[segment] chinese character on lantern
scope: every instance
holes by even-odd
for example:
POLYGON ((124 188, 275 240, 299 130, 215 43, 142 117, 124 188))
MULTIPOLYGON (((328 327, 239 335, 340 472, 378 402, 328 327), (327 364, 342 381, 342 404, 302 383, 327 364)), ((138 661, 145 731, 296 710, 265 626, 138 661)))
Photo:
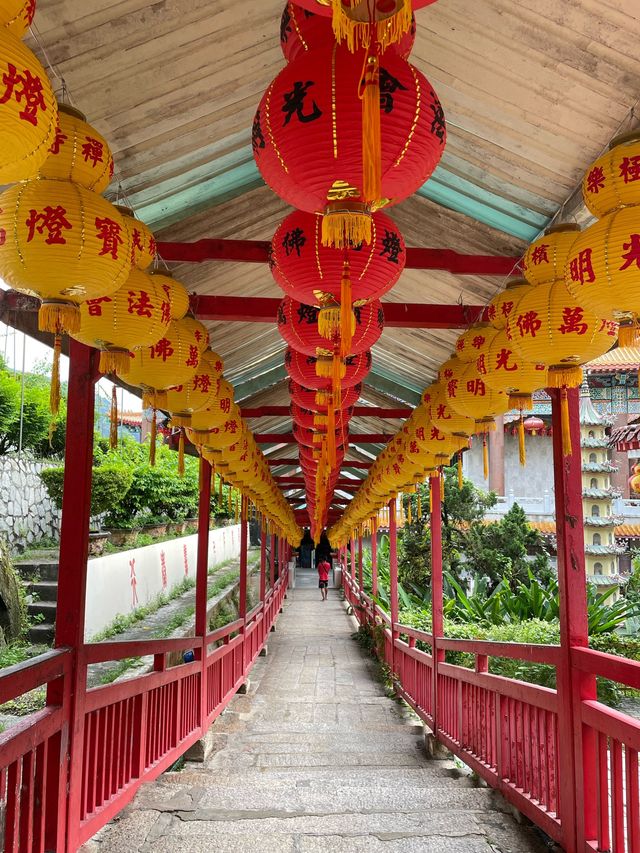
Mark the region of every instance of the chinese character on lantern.
POLYGON ((305 100, 307 96, 308 90, 311 86, 315 85, 313 81, 307 81, 304 83, 301 81, 295 81, 293 90, 284 94, 284 104, 281 111, 285 113, 284 127, 286 126, 294 115, 303 123, 307 123, 316 120, 322 116, 322 112, 315 101, 313 99, 311 111, 305 113, 305 100))
POLYGON ((104 147, 102 142, 90 136, 85 137, 85 142, 82 146, 82 153, 85 163, 91 161, 93 168, 100 162, 103 162, 104 147))
POLYGON ((391 232, 385 229, 385 236, 382 240, 383 249, 380 253, 381 256, 388 255, 387 260, 393 263, 398 264, 399 255, 402 250, 399 236, 397 233, 391 232))
POLYGON ((6 72, 2 77, 2 83, 6 88, 0 99, 0 104, 7 103, 13 95, 17 103, 25 103, 19 114, 20 118, 36 126, 38 125, 38 110, 46 111, 46 106, 43 95, 43 86, 39 76, 33 75, 30 70, 24 69, 23 74, 18 74, 15 65, 8 63, 6 72))
POLYGON ((103 242, 102 248, 99 253, 100 256, 106 255, 110 255, 114 260, 118 260, 118 247, 124 243, 123 239, 120 235, 122 230, 120 224, 107 217, 104 218, 96 217, 95 222, 95 226, 97 229, 96 237, 103 242))
POLYGON ((159 358, 164 362, 174 354, 174 350, 169 339, 163 338, 154 345, 150 347, 150 354, 151 358, 159 358))
POLYGON ((563 310, 563 322, 559 329, 562 334, 573 333, 580 335, 584 335, 587 331, 588 327, 587 323, 583 322, 584 312, 581 307, 565 307, 563 310))
POLYGON ((524 314, 519 316, 516 323, 520 331, 522 337, 529 334, 534 338, 542 326, 542 322, 539 318, 538 312, 534 311, 529 311, 524 314))
POLYGON ((485 337, 481 335, 478 335, 473 338, 472 345, 474 348, 479 349, 484 345, 485 341, 485 337))
POLYGON ((485 354, 483 352, 478 358, 476 362, 476 368, 480 374, 486 374, 485 354))
POLYGON ((195 375, 193 382, 193 386, 194 390, 199 390, 206 394, 209 392, 211 384, 211 380, 208 374, 195 375))
POLYGON ((91 300, 87 300, 86 304, 88 309, 89 316, 97 317, 102 316, 102 303, 111 303, 112 299, 108 297, 101 297, 91 300))
POLYGON ((600 190, 604 188, 605 184, 604 168, 599 166, 594 166, 589 173, 587 177, 587 191, 594 194, 598 194, 600 190))
POLYGON ((570 272, 571 280, 583 284, 587 281, 592 283, 595 279, 595 275, 592 264, 592 249, 588 248, 581 251, 577 258, 572 259, 570 263, 570 272))
POLYGON ((601 325, 599 329, 600 332, 605 332, 609 336, 616 337, 618 333, 618 324, 616 321, 603 319, 601 321, 601 325))
POLYGON ((144 291, 130 291, 128 293, 128 314, 136 314, 137 316, 150 318, 152 315, 153 304, 148 294, 144 291))
POLYGON ((58 125, 56 128, 54 139, 49 149, 49 153, 55 155, 59 154, 61 148, 64 143, 64 141, 68 139, 68 136, 62 133, 61 129, 58 125))
POLYGON ((475 396, 485 396, 486 392, 486 388, 484 382, 479 378, 468 380, 467 385, 467 391, 475 396))
POLYGON ((46 230, 47 236, 44 242, 50 245, 55 244, 65 244, 66 241, 62 233, 63 229, 68 230, 72 230, 72 225, 65 216, 67 212, 65 208, 59 205, 55 207, 47 206, 40 212, 34 209, 30 209, 29 218, 25 221, 29 231, 27 238, 27 242, 32 241, 36 231, 42 236, 46 230))
POLYGON ((624 157, 620 164, 620 175, 623 179, 625 184, 639 180, 640 180, 640 156, 636 155, 631 157, 624 157))
POLYGON ((455 397, 456 395, 458 380, 456 379, 450 379, 447 385, 447 393, 449 397, 455 397))
POLYGON ((503 369, 509 372, 517 370, 517 364, 509 365, 509 359, 512 354, 512 351, 505 348, 502 348, 496 357, 496 370, 503 369))
MULTIPOLYGON (((380 84, 380 108, 387 114, 392 112, 394 105, 393 94, 397 91, 407 91, 407 87, 403 86, 400 81, 391 75, 385 68, 381 67, 379 76, 380 84)), ((434 124, 437 122, 434 117, 434 124)))
POLYGON ((548 254, 548 244, 539 244, 534 250, 531 257, 532 263, 535 265, 539 265, 542 263, 549 263, 548 254))
POLYGON ((625 259, 623 264, 620 268, 620 272, 630 267, 634 262, 639 269, 640 267, 640 234, 629 234, 629 242, 623 244, 623 249, 627 251, 621 257, 625 259))
POLYGON ((285 250, 286 256, 288 257, 295 251, 298 257, 300 257, 300 251, 306 242, 306 238, 302 229, 298 227, 286 233, 282 241, 282 246, 285 250))
POLYGON ((191 344, 189 347, 189 356, 185 362, 186 366, 193 367, 197 367, 199 362, 199 351, 196 345, 191 344))

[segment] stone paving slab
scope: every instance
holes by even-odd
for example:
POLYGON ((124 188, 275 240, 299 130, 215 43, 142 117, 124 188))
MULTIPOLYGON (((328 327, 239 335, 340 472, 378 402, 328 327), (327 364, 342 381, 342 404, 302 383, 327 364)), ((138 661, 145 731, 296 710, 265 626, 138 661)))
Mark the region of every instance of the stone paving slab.
POLYGON ((453 761, 431 762, 426 759, 420 725, 407 707, 388 697, 371 661, 352 638, 353 625, 335 591, 323 604, 314 589, 301 587, 290 593, 276 632, 269 637, 269 656, 256 661, 247 695, 236 696, 213 728, 215 751, 204 765, 188 763, 182 772, 167 774, 142 789, 129 807, 85 847, 85 853, 167 853, 177 851, 228 853, 423 853, 539 853, 544 849, 530 831, 516 824, 497 793, 473 786, 471 778, 455 779, 453 761))

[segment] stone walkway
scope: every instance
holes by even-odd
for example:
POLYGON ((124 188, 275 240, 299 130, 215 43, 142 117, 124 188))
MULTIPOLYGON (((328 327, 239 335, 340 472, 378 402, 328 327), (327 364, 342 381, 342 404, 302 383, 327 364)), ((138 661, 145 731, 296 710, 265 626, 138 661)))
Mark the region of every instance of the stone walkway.
POLYGON ((403 705, 386 696, 371 663, 351 636, 354 626, 335 590, 325 604, 303 576, 285 603, 285 611, 269 641, 268 657, 257 659, 247 695, 238 695, 214 725, 215 752, 205 765, 187 763, 182 772, 165 774, 156 782, 143 788, 130 806, 83 849, 86 853, 173 853, 177 851, 216 853, 462 853, 537 853, 545 849, 530 830, 517 826, 498 795, 486 788, 475 787, 469 777, 460 777, 452 762, 426 760, 421 727, 403 705))

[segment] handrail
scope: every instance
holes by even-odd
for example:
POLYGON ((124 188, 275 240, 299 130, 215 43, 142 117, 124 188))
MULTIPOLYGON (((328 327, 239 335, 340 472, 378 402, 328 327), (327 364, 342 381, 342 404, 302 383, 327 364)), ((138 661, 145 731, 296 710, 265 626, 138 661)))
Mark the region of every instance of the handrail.
POLYGON ((561 651, 560 646, 548 646, 536 644, 529 644, 509 643, 492 641, 438 637, 436 641, 437 648, 446 650, 465 652, 487 656, 508 658, 552 665, 558 665, 561 651))
POLYGON ((51 651, 4 669, 0 674, 0 705, 66 674, 70 671, 71 659, 71 650, 66 648, 51 651))
POLYGON ((132 657, 151 656, 189 649, 202 648, 202 639, 195 637, 178 638, 120 641, 86 645, 83 650, 85 663, 92 664, 132 657))
POLYGON ((581 703, 582 711, 582 723, 606 735, 617 739, 625 744, 629 748, 640 751, 640 722, 628 716, 593 700, 585 700, 581 703))
POLYGON ((257 614, 263 610, 263 603, 259 602, 254 608, 247 613, 245 619, 246 623, 249 623, 257 614))
POLYGON ((575 647, 571 651, 572 664, 581 671, 622 683, 631 688, 640 689, 640 662, 634 661, 592 649, 575 647))
POLYGON ((557 692, 553 689, 533 684, 516 679, 483 672, 479 673, 461 666, 443 663, 438 663, 438 674, 442 676, 448 676, 456 680, 472 685, 486 688, 502 695, 551 711, 557 711, 557 692))
POLYGON ((243 619, 238 619, 211 632, 206 635, 205 642, 207 646, 224 638, 234 632, 239 630, 243 627, 244 623, 243 619))
POLYGON ((433 645, 433 634, 407 626, 401 623, 394 623, 394 630, 399 633, 404 634, 417 640, 420 640, 429 644, 429 645, 433 645))

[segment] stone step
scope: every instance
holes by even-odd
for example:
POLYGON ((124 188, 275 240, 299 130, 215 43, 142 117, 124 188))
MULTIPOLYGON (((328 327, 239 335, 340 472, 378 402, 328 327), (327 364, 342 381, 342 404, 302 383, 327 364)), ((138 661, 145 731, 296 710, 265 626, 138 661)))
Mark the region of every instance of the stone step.
POLYGON ((57 605, 56 601, 48 601, 42 600, 29 603, 27 606, 27 612, 30 619, 31 619, 35 616, 43 615, 44 617, 42 624, 55 624, 57 605))
POLYGON ((55 624, 50 624, 42 623, 30 626, 27 635, 30 643, 37 645, 49 645, 53 642, 55 634, 55 624))
POLYGON ((57 597, 58 585, 57 581, 29 581, 24 584, 27 595, 31 594, 35 596, 37 601, 45 602, 57 602, 57 597))
POLYGON ((15 561, 14 568, 23 580, 31 581, 35 578, 46 581, 57 581, 59 564, 57 559, 50 559, 41 558, 27 561, 15 561))

